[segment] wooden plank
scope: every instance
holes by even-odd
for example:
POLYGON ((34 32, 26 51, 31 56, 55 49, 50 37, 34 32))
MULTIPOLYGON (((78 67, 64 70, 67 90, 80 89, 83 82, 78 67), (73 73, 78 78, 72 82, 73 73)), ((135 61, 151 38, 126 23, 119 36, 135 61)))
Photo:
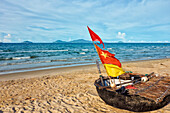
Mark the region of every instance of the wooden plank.
POLYGON ((161 101, 163 98, 168 92, 170 88, 170 85, 169 88, 163 93, 162 94, 159 98, 156 99, 156 101, 157 103, 161 101))
POLYGON ((153 84, 147 87, 136 92, 135 94, 137 94, 141 92, 143 92, 149 89, 160 82, 163 78, 164 80, 164 77, 162 77, 153 84))

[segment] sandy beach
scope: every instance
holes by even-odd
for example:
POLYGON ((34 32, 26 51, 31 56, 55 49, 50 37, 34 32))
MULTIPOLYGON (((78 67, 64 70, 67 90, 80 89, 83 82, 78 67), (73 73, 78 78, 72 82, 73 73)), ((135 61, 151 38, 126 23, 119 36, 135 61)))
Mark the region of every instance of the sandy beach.
MULTIPOLYGON (((15 73, 0 75, 0 113, 30 113, 30 112, 37 113, 66 113, 89 113, 94 112, 99 113, 103 112, 110 113, 131 113, 131 111, 124 110, 115 108, 104 103, 104 102, 98 95, 94 85, 94 81, 99 77, 98 71, 96 65, 85 65, 83 66, 66 67, 64 68, 50 69, 34 71, 15 73)), ((131 71, 135 73, 148 74, 154 72, 162 76, 170 76, 170 59, 162 59, 158 60, 152 60, 142 61, 126 62, 122 63, 124 71, 131 71)), ((170 105, 168 105, 163 108, 153 111, 148 113, 170 113, 170 105)), ((107 75, 102 65, 101 64, 102 75, 107 76, 107 75)))

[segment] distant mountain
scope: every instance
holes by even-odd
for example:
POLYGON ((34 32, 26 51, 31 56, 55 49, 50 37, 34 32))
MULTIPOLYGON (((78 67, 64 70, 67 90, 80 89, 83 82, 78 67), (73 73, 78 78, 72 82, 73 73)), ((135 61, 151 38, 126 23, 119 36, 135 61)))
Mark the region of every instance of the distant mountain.
POLYGON ((90 41, 82 39, 80 39, 76 40, 70 41, 70 43, 93 43, 90 41))
POLYGON ((24 43, 34 43, 30 41, 23 41, 25 42, 21 42, 24 43))
POLYGON ((67 42, 66 41, 58 40, 52 43, 93 43, 90 41, 82 39, 77 39, 79 40, 75 40, 67 42))
POLYGON ((118 43, 125 43, 123 41, 119 41, 118 43))
POLYGON ((54 42, 52 43, 68 43, 66 41, 58 40, 54 42))

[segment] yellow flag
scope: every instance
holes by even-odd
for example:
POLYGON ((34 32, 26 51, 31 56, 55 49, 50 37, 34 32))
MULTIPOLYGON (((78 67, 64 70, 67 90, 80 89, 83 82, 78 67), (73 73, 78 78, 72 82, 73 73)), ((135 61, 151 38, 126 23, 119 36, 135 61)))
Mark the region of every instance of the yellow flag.
POLYGON ((108 75, 114 77, 116 77, 124 73, 125 73, 122 68, 118 67, 117 65, 109 64, 104 64, 106 70, 108 75))

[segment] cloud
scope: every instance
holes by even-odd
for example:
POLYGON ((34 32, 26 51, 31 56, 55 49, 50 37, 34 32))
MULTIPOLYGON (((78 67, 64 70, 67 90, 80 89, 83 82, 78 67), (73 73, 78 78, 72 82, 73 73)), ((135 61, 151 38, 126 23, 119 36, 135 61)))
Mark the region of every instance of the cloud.
POLYGON ((117 36, 115 37, 124 41, 125 41, 125 38, 126 34, 124 33, 118 32, 117 36))
POLYGON ((4 42, 7 43, 12 42, 11 39, 11 34, 7 34, 3 33, 1 39, 0 37, 0 42, 4 42))
POLYGON ((23 40, 31 40, 35 42, 44 41, 50 42, 52 40, 54 41, 59 39, 64 40, 69 40, 69 37, 73 39, 77 39, 81 38, 88 39, 90 38, 86 27, 87 25, 92 28, 96 33, 100 33, 101 36, 104 41, 112 40, 113 34, 118 38, 124 41, 126 36, 126 40, 130 40, 129 36, 130 37, 138 37, 133 40, 152 40, 156 38, 158 40, 161 38, 162 41, 169 40, 170 32, 168 31, 170 27, 170 17, 169 13, 170 7, 169 8, 170 1, 166 0, 144 0, 116 1, 84 0, 79 0, 81 1, 73 0, 62 0, 52 0, 48 1, 37 0, 35 1, 31 0, 27 1, 19 0, 2 0, 0 6, 0 29, 0 33, 12 33, 12 41, 16 41, 19 36, 23 40), (117 34, 120 30, 126 33, 126 34, 121 33, 117 34), (144 35, 150 35, 150 37, 142 36, 144 35), (160 38, 159 34, 163 34, 160 38), (143 39, 139 39, 140 36, 143 39))
POLYGON ((4 38, 2 42, 9 43, 12 41, 9 39, 4 38))
POLYGON ((130 43, 169 43, 170 41, 147 41, 141 40, 139 41, 129 40, 125 42, 130 43))
POLYGON ((4 36, 5 40, 7 38, 11 38, 11 34, 6 34, 8 35, 4 36))

